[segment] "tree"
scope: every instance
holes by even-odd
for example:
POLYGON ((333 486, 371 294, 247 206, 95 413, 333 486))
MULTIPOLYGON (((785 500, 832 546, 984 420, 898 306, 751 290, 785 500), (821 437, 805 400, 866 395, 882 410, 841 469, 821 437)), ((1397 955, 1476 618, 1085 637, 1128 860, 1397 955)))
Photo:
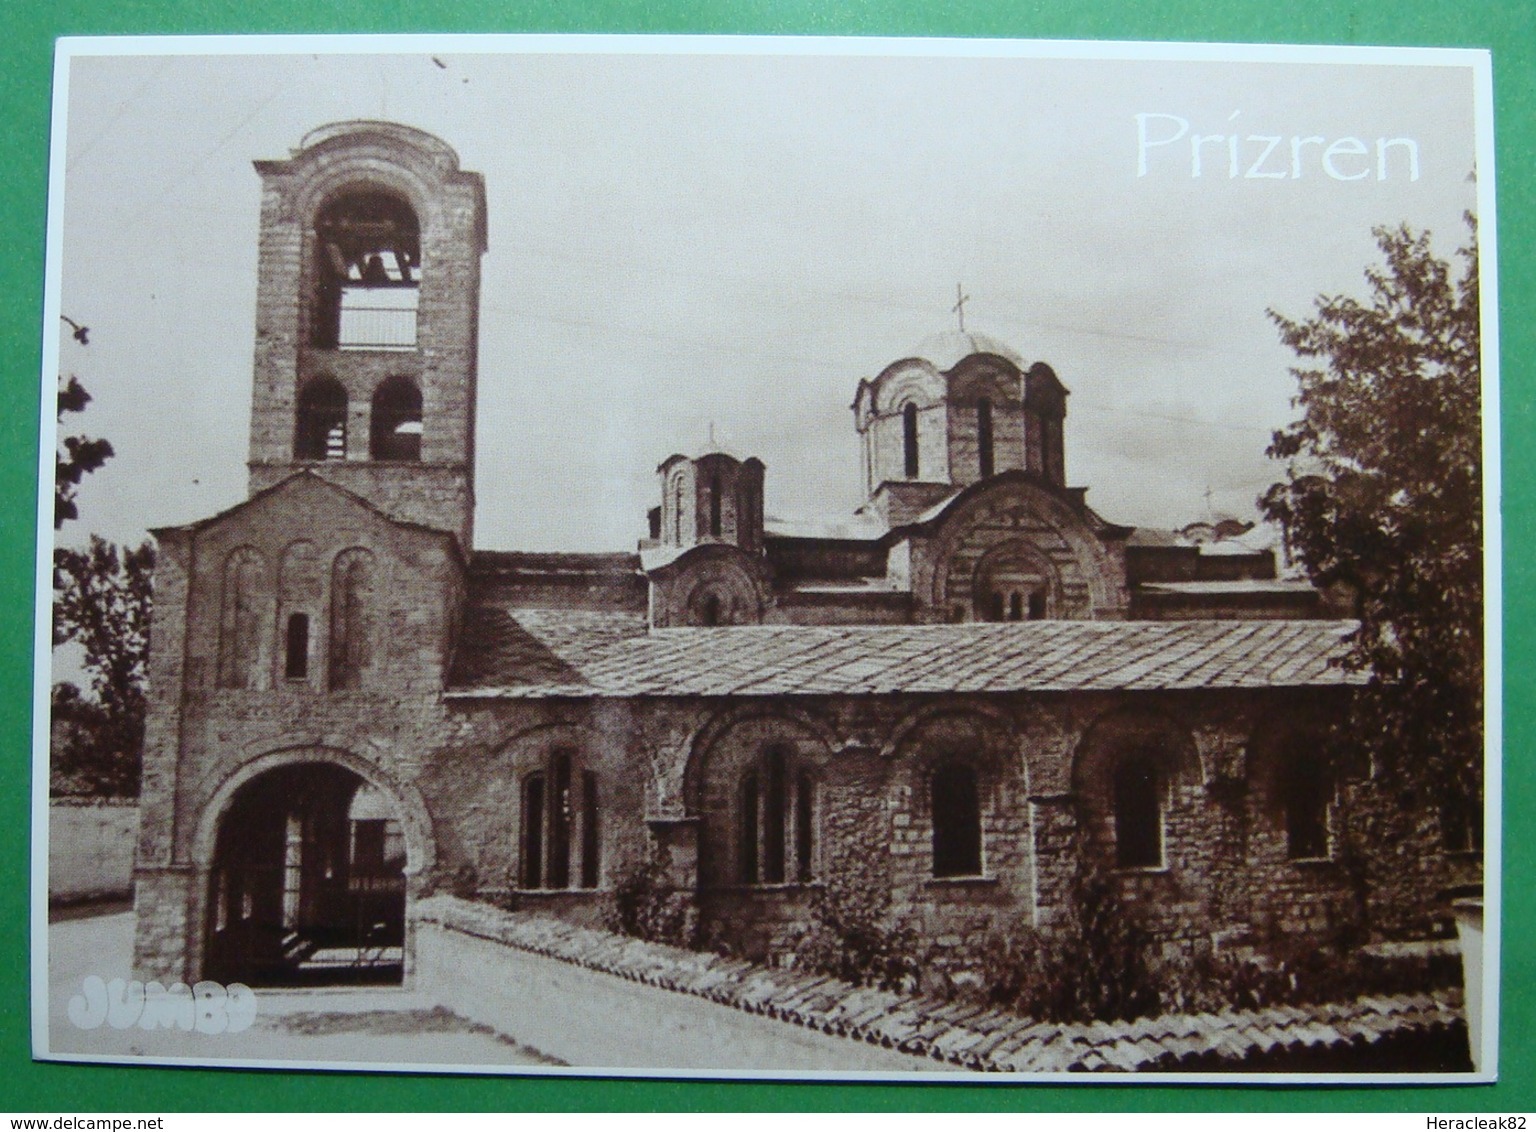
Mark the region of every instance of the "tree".
POLYGON ((54 558, 53 645, 76 642, 83 648, 93 702, 85 700, 71 684, 54 686, 55 725, 62 719, 70 725, 57 735, 55 767, 95 790, 105 787, 116 793, 136 792, 144 736, 146 675, 155 551, 151 540, 122 552, 112 543, 94 535, 87 550, 56 548, 54 558))
POLYGON ((1381 774, 1422 798, 1477 800, 1482 792, 1483 736, 1483 590, 1479 300, 1475 219, 1468 215, 1469 245, 1459 250, 1460 269, 1432 254, 1429 235, 1401 226, 1373 230, 1386 263, 1366 270, 1370 297, 1320 296, 1312 317, 1298 321, 1270 311, 1283 342, 1308 364, 1297 368, 1299 420, 1275 433, 1268 454, 1287 461, 1287 478, 1268 489, 1259 504, 1284 530, 1288 548, 1318 586, 1341 589, 1352 596, 1359 627, 1348 639, 1347 667, 1370 674, 1346 724, 1350 746, 1368 754, 1381 774))
MULTIPOLYGON (((56 452, 56 487, 54 525, 57 531, 65 522, 79 517, 75 496, 83 476, 99 469, 114 453, 112 446, 107 440, 78 435, 62 439, 62 450, 56 452)), ((57 416, 61 425, 66 413, 82 412, 92 399, 73 374, 58 392, 57 416)))

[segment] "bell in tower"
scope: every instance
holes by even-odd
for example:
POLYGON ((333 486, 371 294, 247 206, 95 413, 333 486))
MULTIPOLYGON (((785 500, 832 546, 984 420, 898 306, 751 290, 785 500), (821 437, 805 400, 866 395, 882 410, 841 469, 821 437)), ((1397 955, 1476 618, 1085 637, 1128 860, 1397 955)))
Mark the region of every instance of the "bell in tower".
POLYGON ((486 249, 485 192, 480 174, 462 171, 455 151, 432 135, 394 123, 360 121, 335 124, 310 132, 289 158, 255 163, 263 183, 250 467, 252 495, 305 468, 365 498, 393 517, 455 532, 467 552, 472 539, 474 432, 480 259, 486 249))

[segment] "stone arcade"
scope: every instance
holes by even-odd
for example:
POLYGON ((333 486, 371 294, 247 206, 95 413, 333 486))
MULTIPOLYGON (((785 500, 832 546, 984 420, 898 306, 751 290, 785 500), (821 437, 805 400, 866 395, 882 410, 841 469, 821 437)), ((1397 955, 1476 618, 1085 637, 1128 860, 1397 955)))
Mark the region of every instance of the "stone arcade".
MULTIPOLYGON (((839 874, 889 898, 890 920, 914 928, 931 963, 962 966, 986 932, 1061 919, 1079 866, 1102 869, 1165 942, 1322 935, 1360 913, 1338 846, 1341 805, 1387 805, 1362 772, 1334 778, 1316 758, 1315 734, 1349 693, 1349 676, 1330 664, 1348 627, 1308 585, 1278 578, 1272 551, 1245 546, 1241 523, 1152 532, 1106 522, 1066 480, 1063 439, 1068 393, 1052 369, 980 334, 946 333, 858 384, 852 401, 867 501, 855 516, 813 530, 764 517, 764 464, 716 450, 662 460, 649 535, 634 554, 479 552, 472 542, 479 268, 487 237, 484 185, 443 142, 400 124, 353 122, 316 129, 288 159, 257 162, 263 185, 248 500, 197 524, 155 531, 160 544, 137 880, 137 965, 143 977, 293 982, 410 977, 414 902, 440 889, 597 923, 625 871, 655 858, 695 903, 703 936, 760 958, 779 953, 806 922, 815 888, 839 874)), ((1372 924, 1424 927, 1440 889, 1478 874, 1467 831, 1427 810, 1410 815, 1396 883, 1373 891, 1372 924)))

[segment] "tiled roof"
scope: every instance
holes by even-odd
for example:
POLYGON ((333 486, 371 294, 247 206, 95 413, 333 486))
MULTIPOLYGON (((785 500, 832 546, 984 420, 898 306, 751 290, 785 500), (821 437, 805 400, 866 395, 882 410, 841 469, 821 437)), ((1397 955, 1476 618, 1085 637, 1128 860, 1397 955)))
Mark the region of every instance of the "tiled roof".
POLYGON ((737 1009, 934 1060, 935 1067, 1013 1073, 1231 1071, 1255 1063, 1273 1064, 1284 1057, 1347 1056, 1390 1039, 1451 1032, 1464 1024, 1459 991, 1368 997, 1346 1002, 1086 1023, 1047 1023, 987 1005, 857 987, 819 973, 757 966, 743 960, 645 942, 529 913, 515 913, 441 894, 419 902, 420 919, 507 946, 674 992, 695 995, 737 1009))
POLYGON ((449 694, 484 696, 739 696, 1227 688, 1333 685, 1361 682, 1364 678, 1335 665, 1354 622, 1323 621, 1039 622, 912 626, 766 626, 645 630, 637 616, 473 609, 449 694))
POLYGON ((450 686, 514 688, 545 695, 559 694, 561 689, 589 695, 593 691, 581 668, 596 653, 615 642, 646 631, 645 615, 570 611, 511 610, 487 603, 470 607, 451 670, 450 686))
POLYGON ((1244 579, 1154 582, 1142 582, 1138 588, 1143 592, 1168 594, 1207 595, 1278 594, 1315 595, 1318 591, 1306 580, 1247 578, 1244 579))

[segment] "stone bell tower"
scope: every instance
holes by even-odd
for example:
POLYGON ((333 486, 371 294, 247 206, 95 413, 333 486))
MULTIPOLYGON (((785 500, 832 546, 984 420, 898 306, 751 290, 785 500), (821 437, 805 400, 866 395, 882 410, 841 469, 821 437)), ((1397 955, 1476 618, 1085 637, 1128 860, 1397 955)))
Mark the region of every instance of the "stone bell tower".
POLYGON ((454 532, 466 552, 471 548, 480 259, 487 247, 484 182, 479 174, 460 170, 457 154, 439 139, 405 125, 355 120, 314 129, 288 158, 255 162, 263 186, 249 469, 252 495, 304 469, 359 494, 392 517, 454 532))

